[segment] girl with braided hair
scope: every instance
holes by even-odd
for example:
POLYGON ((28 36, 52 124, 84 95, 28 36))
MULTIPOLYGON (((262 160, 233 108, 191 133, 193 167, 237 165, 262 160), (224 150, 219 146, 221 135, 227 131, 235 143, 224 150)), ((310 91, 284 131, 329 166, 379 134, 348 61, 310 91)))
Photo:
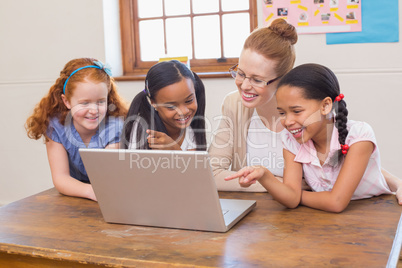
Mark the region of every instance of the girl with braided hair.
POLYGON ((280 80, 276 94, 277 106, 281 119, 281 123, 287 130, 282 136, 283 152, 285 163, 283 183, 279 182, 268 169, 260 166, 247 167, 225 179, 230 180, 239 178, 239 184, 243 187, 247 187, 257 181, 270 192, 277 201, 290 208, 295 208, 300 204, 314 208, 334 212, 342 212, 348 205, 350 200, 368 198, 379 195, 397 192, 397 197, 400 201, 399 191, 401 180, 382 170, 380 164, 380 156, 373 130, 367 123, 349 120, 344 95, 340 93, 339 83, 334 73, 326 67, 316 64, 304 64, 293 69, 280 80), (302 190, 301 186, 303 177, 313 191, 302 190))

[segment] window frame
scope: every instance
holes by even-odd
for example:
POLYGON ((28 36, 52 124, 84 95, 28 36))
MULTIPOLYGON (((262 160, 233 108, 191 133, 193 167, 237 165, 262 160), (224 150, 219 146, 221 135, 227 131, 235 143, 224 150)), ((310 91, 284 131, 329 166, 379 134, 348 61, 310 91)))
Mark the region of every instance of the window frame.
MULTIPOLYGON (((146 74, 150 67, 157 63, 157 61, 147 62, 143 62, 138 60, 140 56, 139 47, 140 46, 138 32, 139 19, 137 16, 137 0, 119 0, 120 10, 120 21, 121 31, 122 53, 123 76, 114 78, 117 80, 141 80, 145 79, 146 74)), ((203 78, 220 77, 230 77, 228 69, 238 62, 238 57, 236 58, 214 59, 191 59, 190 62, 191 69, 203 78)), ((256 0, 249 0, 250 26, 250 32, 258 26, 257 11, 257 5, 256 0)), ((222 12, 221 10, 217 13, 207 13, 204 15, 217 14, 221 17, 224 14, 238 13, 237 11, 231 12, 222 12)), ((191 13, 189 16, 185 15, 185 17, 194 17, 191 13)), ((181 16, 172 16, 176 18, 181 16)), ((222 38, 222 30, 221 32, 221 40, 222 38)))

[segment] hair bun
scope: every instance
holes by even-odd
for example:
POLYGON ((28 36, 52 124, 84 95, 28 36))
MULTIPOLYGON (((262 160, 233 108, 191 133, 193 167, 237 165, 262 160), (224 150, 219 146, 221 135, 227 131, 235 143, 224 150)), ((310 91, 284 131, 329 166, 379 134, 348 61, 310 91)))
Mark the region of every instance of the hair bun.
POLYGON ((298 38, 297 32, 294 26, 290 24, 285 20, 281 18, 279 18, 274 20, 268 28, 274 32, 275 33, 286 39, 293 45, 297 42, 298 38))

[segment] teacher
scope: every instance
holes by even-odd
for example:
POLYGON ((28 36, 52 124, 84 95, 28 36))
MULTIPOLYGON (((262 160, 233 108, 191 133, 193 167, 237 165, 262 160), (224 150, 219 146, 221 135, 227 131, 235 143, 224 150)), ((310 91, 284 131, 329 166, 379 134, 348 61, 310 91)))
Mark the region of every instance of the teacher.
POLYGON ((225 191, 238 191, 267 192, 258 182, 247 188, 242 188, 236 180, 224 182, 224 178, 246 166, 263 165, 279 178, 283 177, 284 162, 283 157, 283 149, 281 141, 281 133, 284 129, 280 122, 276 102, 275 93, 279 79, 293 68, 295 60, 294 46, 298 38, 295 27, 288 23, 283 19, 275 19, 270 26, 254 30, 245 41, 238 63, 229 70, 235 80, 238 90, 230 93, 225 97, 222 107, 222 116, 217 129, 213 134, 213 138, 209 150, 212 168, 218 190, 225 191))

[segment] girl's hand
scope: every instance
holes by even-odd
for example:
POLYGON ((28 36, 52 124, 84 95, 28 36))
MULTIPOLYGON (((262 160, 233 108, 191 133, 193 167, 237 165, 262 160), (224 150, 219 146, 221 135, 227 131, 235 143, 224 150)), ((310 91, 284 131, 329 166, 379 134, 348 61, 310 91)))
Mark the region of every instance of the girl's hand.
POLYGON ((242 169, 234 174, 225 178, 226 182, 227 181, 234 179, 239 178, 239 183, 241 187, 248 187, 255 183, 264 175, 265 169, 264 167, 260 166, 249 166, 251 167, 246 167, 242 169))
POLYGON ((97 201, 97 199, 95 195, 94 191, 92 187, 92 185, 88 184, 87 187, 88 185, 87 189, 88 187, 87 195, 86 197, 91 200, 96 201, 97 201))
POLYGON ((146 131, 148 135, 147 139, 149 146, 151 149, 170 150, 181 150, 181 149, 178 143, 171 138, 171 137, 164 133, 149 129, 146 131))

